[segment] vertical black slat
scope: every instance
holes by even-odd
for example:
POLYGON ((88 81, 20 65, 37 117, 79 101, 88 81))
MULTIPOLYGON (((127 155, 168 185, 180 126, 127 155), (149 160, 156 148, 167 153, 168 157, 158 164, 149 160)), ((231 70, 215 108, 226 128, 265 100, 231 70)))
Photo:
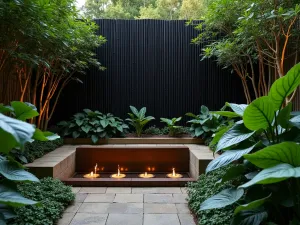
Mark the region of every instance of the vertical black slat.
POLYGON ((100 19, 95 21, 99 26, 98 33, 106 37, 108 43, 94 50, 97 58, 107 69, 103 72, 92 67, 88 70, 86 76, 81 76, 83 84, 71 83, 63 92, 51 124, 67 119, 75 113, 85 108, 106 112, 110 112, 123 118, 127 116, 130 104, 139 107, 146 106, 149 113, 158 119, 151 124, 163 125, 159 122, 159 117, 169 117, 182 116, 187 112, 198 113, 201 105, 206 105, 214 111, 222 107, 225 101, 240 103, 245 102, 242 86, 240 81, 236 75, 231 74, 230 70, 220 68, 213 59, 201 61, 200 53, 203 45, 198 46, 191 44, 191 39, 197 36, 198 32, 191 26, 186 26, 184 21, 144 20, 118 20, 100 19))

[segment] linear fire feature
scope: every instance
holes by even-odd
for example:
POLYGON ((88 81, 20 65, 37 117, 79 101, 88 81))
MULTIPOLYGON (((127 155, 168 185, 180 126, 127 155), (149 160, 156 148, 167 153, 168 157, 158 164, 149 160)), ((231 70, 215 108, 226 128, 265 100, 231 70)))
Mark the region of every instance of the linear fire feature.
POLYGON ((63 180, 65 183, 78 186, 183 186, 189 181, 194 181, 194 179, 190 177, 189 170, 190 157, 189 148, 182 146, 127 146, 123 147, 113 146, 107 146, 78 147, 76 150, 75 169, 76 172, 74 176, 63 180), (95 170, 95 165, 97 165, 97 173, 100 175, 99 178, 84 178, 84 175, 89 174, 95 170))

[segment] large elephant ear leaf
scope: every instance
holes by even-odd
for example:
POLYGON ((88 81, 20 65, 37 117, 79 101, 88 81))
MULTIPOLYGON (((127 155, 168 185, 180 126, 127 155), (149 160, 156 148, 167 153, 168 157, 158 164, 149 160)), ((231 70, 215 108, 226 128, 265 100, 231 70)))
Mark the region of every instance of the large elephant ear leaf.
POLYGON ((248 105, 244 104, 240 104, 228 103, 227 101, 226 106, 228 106, 237 114, 242 117, 244 113, 244 112, 248 105))
POLYGON ((273 194, 270 194, 270 195, 264 198, 259 199, 251 202, 247 204, 241 205, 240 205, 235 209, 234 213, 235 215, 242 211, 251 210, 256 209, 263 205, 271 196, 273 194))
POLYGON ((268 217, 268 215, 266 211, 256 210, 246 210, 248 211, 243 211, 233 218, 231 225, 261 225, 264 220, 268 217))
POLYGON ((26 123, 19 120, 8 117, 2 114, 0 114, 0 144, 1 142, 0 148, 0 152, 7 153, 14 147, 21 145, 21 146, 25 144, 26 142, 30 141, 34 133, 35 129, 31 124, 26 123))
POLYGON ((285 76, 280 78, 274 82, 270 90, 269 95, 274 104, 276 109, 281 109, 282 106, 286 98, 293 93, 293 92, 300 84, 300 63, 296 65, 291 69, 288 72, 285 76))
POLYGON ((243 116, 244 123, 247 128, 251 130, 267 129, 267 128, 271 126, 272 123, 275 116, 275 108, 273 103, 271 99, 267 96, 263 96, 253 101, 246 109, 243 116))
POLYGON ((239 200, 243 195, 245 190, 241 189, 229 188, 231 189, 226 189, 222 191, 216 195, 206 200, 201 204, 200 209, 201 210, 206 210, 211 209, 222 208, 224 207, 232 204, 239 200))
POLYGON ((11 101, 11 106, 13 107, 15 115, 16 118, 20 120, 24 121, 28 119, 30 119, 39 115, 39 114, 34 106, 34 105, 27 103, 17 101, 13 101, 12 103, 11 101))
POLYGON ((279 164, 279 165, 269 168, 263 170, 256 175, 253 179, 246 183, 238 187, 241 188, 247 188, 256 184, 271 184, 280 182, 286 180, 290 178, 300 178, 300 167, 296 167, 296 168, 289 164, 279 164))
POLYGON ((219 141, 217 145, 215 153, 221 150, 239 143, 247 139, 252 136, 252 135, 256 132, 248 130, 244 125, 243 123, 237 122, 234 126, 225 133, 219 141))
POLYGON ((246 149, 238 150, 228 150, 226 151, 218 157, 209 163, 206 169, 206 173, 217 169, 221 167, 225 166, 241 158, 242 158, 242 156, 249 153, 253 150, 256 145, 255 145, 246 149))
POLYGON ((244 159, 245 158, 253 164, 260 168, 267 168, 275 166, 282 163, 287 163, 291 165, 296 167, 300 167, 300 146, 294 142, 285 142, 275 145, 269 146, 263 149, 252 154, 244 155, 244 159))

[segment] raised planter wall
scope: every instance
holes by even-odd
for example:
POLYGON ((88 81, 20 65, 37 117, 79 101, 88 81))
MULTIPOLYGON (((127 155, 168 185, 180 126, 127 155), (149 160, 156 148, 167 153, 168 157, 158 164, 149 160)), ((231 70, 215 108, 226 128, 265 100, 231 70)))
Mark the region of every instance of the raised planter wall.
MULTIPOLYGON (((202 139, 198 138, 185 137, 181 138, 164 137, 160 138, 159 137, 151 138, 137 138, 131 137, 129 138, 118 138, 100 139, 97 143, 98 145, 113 144, 203 144, 204 142, 202 139)), ((69 138, 64 138, 64 143, 68 145, 80 145, 93 144, 91 140, 92 139, 86 138, 75 138, 77 139, 69 138)))

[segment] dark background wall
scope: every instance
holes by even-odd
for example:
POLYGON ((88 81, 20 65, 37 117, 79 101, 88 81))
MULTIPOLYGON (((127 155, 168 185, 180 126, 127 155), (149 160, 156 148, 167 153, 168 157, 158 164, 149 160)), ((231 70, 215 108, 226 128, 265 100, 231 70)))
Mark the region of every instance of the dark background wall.
POLYGON ((99 33, 107 38, 107 43, 96 50, 97 58, 107 69, 103 71, 99 71, 93 68, 82 78, 83 84, 73 82, 66 88, 61 97, 52 123, 67 119, 75 113, 87 108, 104 112, 110 112, 125 119, 129 110, 129 105, 133 105, 139 108, 143 106, 147 107, 148 114, 156 117, 159 125, 159 117, 175 117, 182 116, 187 112, 198 113, 201 105, 205 105, 214 110, 221 108, 226 101, 230 102, 241 103, 245 102, 242 86, 240 81, 236 75, 232 74, 229 70, 220 68, 213 60, 207 60, 201 61, 201 49, 204 47, 191 44, 191 39, 197 36, 198 32, 191 26, 186 26, 185 21, 139 20, 95 20, 99 27, 99 33))

